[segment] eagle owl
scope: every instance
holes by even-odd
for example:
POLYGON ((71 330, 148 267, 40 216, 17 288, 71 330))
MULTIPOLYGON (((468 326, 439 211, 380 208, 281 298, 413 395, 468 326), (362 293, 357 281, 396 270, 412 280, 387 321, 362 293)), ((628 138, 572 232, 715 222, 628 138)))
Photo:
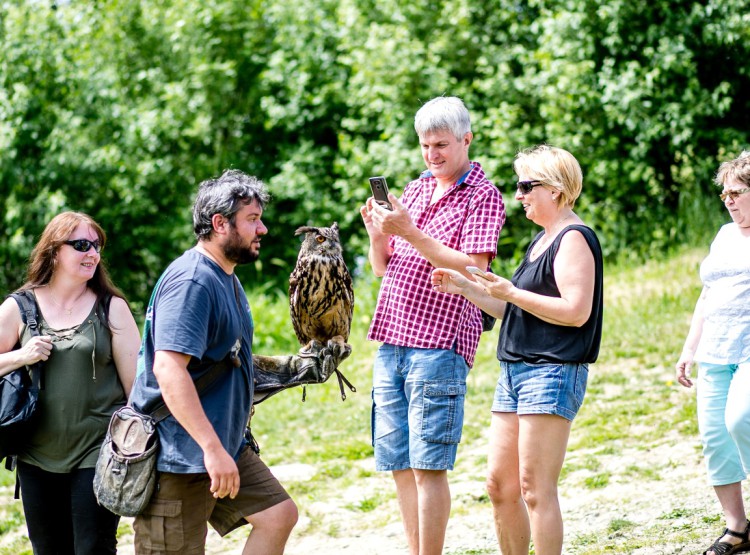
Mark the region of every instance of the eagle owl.
POLYGON ((334 222, 331 227, 301 227, 296 230, 295 236, 305 234, 296 265, 290 277, 289 290, 291 319, 297 338, 302 346, 314 339, 324 344, 333 337, 340 336, 344 342, 348 339, 353 314, 354 298, 351 276, 344 261, 342 248, 339 237, 338 225, 334 222))

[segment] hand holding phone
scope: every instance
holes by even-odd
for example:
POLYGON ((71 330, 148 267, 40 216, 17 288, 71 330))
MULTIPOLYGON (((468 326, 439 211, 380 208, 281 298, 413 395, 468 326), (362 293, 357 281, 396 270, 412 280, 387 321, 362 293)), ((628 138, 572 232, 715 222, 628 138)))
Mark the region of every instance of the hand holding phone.
POLYGON ((476 275, 485 279, 489 279, 488 276, 487 272, 486 272, 475 266, 466 266, 466 270, 470 273, 474 275, 476 275))
POLYGON ((389 194, 387 183, 385 177, 381 176, 369 177, 370 186, 372 191, 372 195, 375 201, 389 210, 393 210, 393 206, 388 199, 388 192, 389 194))

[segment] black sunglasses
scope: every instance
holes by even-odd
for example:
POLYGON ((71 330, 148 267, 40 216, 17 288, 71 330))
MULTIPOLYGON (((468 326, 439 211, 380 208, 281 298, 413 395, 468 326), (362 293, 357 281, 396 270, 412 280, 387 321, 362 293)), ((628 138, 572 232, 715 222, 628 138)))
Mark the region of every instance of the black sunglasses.
POLYGON ((77 239, 75 240, 68 240, 63 242, 64 244, 72 246, 75 250, 79 252, 86 253, 93 247, 96 252, 100 252, 101 248, 99 240, 91 241, 87 239, 77 239))
POLYGON ((528 181, 521 181, 517 182, 516 186, 518 191, 524 195, 530 194, 534 187, 542 186, 545 184, 536 180, 530 180, 528 181))

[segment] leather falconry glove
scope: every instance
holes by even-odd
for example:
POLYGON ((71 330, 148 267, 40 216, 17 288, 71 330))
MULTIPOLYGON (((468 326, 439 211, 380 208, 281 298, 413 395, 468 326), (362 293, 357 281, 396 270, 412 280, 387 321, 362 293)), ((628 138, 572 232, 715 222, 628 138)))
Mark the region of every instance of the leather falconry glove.
POLYGON ((312 340, 295 355, 269 356, 253 355, 255 383, 253 405, 258 404, 276 393, 292 387, 303 386, 303 402, 307 396, 304 387, 308 384, 317 384, 326 382, 334 373, 338 379, 342 400, 346 398, 344 383, 348 386, 351 391, 355 392, 356 388, 345 378, 338 368, 342 361, 349 357, 351 353, 351 346, 345 342, 341 336, 336 336, 324 345, 316 340, 312 340))

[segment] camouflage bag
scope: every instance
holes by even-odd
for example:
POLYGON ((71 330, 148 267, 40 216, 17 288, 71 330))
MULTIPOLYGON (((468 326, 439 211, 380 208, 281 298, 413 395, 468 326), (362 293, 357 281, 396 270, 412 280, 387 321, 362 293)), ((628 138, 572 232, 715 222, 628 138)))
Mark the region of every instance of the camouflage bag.
POLYGON ((94 490, 98 503, 112 512, 124 516, 135 516, 141 513, 149 502, 156 484, 156 465, 159 443, 155 420, 151 416, 140 414, 129 406, 124 406, 116 411, 111 418, 107 433, 97 461, 94 480, 94 490))

